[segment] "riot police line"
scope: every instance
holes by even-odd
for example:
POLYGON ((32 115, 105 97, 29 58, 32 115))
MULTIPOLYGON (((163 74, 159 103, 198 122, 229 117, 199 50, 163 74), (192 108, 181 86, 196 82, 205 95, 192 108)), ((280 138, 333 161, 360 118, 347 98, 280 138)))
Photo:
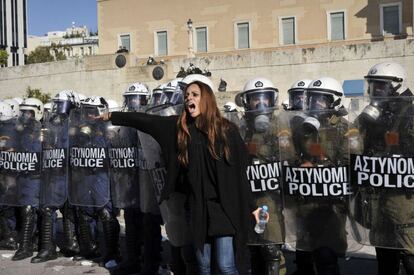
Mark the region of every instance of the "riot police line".
MULTIPOLYGON (((414 274, 414 222, 409 214, 414 210, 411 194, 407 194, 414 185, 413 142, 414 125, 413 96, 404 85, 405 71, 399 64, 389 62, 375 65, 365 77, 368 85, 366 97, 355 99, 348 110, 342 105, 343 91, 339 81, 329 77, 323 77, 313 80, 302 79, 294 83, 289 92, 289 102, 282 111, 278 106, 279 91, 271 81, 265 78, 256 78, 247 82, 235 101, 238 105, 226 104, 223 115, 237 125, 249 152, 249 163, 246 172, 254 202, 258 205, 268 205, 270 218, 263 233, 249 235, 250 269, 252 274, 286 274, 282 245, 287 243, 296 249, 296 274, 340 274, 337 259, 366 245, 376 246, 380 274, 394 274, 390 267, 402 258, 407 274, 414 274), (398 256, 393 258, 383 257, 390 253, 398 256)), ((19 206, 18 222, 22 223, 19 235, 2 236, 11 242, 10 247, 17 248, 14 261, 31 257, 38 244, 39 253, 31 262, 41 262, 57 258, 56 243, 52 234, 56 210, 60 210, 66 223, 63 250, 65 255, 75 255, 82 259, 98 259, 105 266, 121 274, 141 271, 145 274, 159 271, 161 238, 158 231, 163 222, 173 246, 191 249, 191 232, 185 235, 186 219, 185 198, 177 198, 158 205, 165 180, 166 169, 159 146, 151 137, 130 128, 114 126, 98 118, 112 106, 102 97, 81 98, 80 94, 69 90, 58 93, 53 100, 51 110, 43 115, 43 103, 31 97, 20 103, 0 103, 1 118, 0 203, 5 211, 19 206), (124 209, 130 213, 126 223, 127 254, 121 256, 119 250, 119 225, 117 221, 118 209, 124 209), (103 222, 104 251, 100 248, 89 227, 92 222, 103 222), (42 217, 38 243, 33 243, 35 213, 42 217), (145 227, 154 229, 157 234, 143 232, 145 227)), ((180 78, 156 88, 152 94, 147 86, 140 82, 129 85, 124 94, 123 112, 147 112, 164 116, 181 113, 183 100, 180 78)), ((187 272, 192 267, 186 262, 187 272)))

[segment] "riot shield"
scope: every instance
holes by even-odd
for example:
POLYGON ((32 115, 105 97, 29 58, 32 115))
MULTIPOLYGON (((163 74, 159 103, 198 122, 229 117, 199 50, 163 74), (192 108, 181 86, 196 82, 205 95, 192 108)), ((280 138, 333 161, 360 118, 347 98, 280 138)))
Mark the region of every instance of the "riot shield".
POLYGON ((311 251, 321 247, 328 247, 339 255, 343 255, 348 251, 356 251, 362 247, 351 238, 348 238, 348 233, 354 225, 349 218, 348 207, 348 198, 352 193, 348 176, 349 161, 347 132, 348 128, 348 122, 339 112, 331 110, 308 113, 293 111, 283 111, 280 116, 280 129, 279 134, 280 154, 283 172, 283 185, 285 200, 285 215, 287 235, 286 242, 298 250, 311 251))
POLYGON ((255 206, 256 205, 260 207, 267 204, 270 219, 263 233, 251 232, 248 243, 251 245, 260 245, 268 243, 280 244, 284 242, 285 234, 284 220, 282 210, 282 191, 280 162, 278 138, 278 118, 279 112, 276 108, 257 111, 251 111, 243 113, 239 125, 240 133, 244 133, 243 138, 247 146, 249 154, 249 165, 246 172, 255 206))
POLYGON ((82 108, 78 111, 71 112, 69 119, 69 142, 70 164, 70 178, 68 186, 68 196, 70 204, 81 206, 102 207, 108 203, 110 198, 109 160, 107 136, 106 132, 108 123, 97 118, 98 114, 90 114, 88 108, 82 108))
POLYGON ((0 148, 1 152, 0 159, 0 205, 7 205, 11 206, 18 205, 17 180, 18 173, 17 169, 16 156, 18 148, 18 133, 16 127, 16 119, 11 119, 4 121, 0 121, 0 148))
POLYGON ((354 228, 353 234, 360 243, 380 247, 403 249, 411 251, 414 249, 414 198, 412 194, 414 187, 414 119, 413 97, 399 97, 377 98, 363 98, 356 99, 351 102, 350 115, 352 126, 349 132, 350 164, 350 177, 354 192, 350 201, 350 211, 358 226, 354 228))
POLYGON ((1 159, 1 178, 0 203, 6 205, 13 206, 23 206, 28 205, 35 206, 39 205, 40 169, 41 155, 41 140, 40 136, 41 130, 41 123, 35 120, 27 118, 25 119, 12 120, 2 124, 0 127, 2 144, 1 159))
POLYGON ((138 139, 137 130, 129 127, 117 126, 110 124, 107 129, 107 138, 109 145, 110 173, 111 185, 111 199, 114 206, 118 208, 134 208, 139 207, 139 174, 138 165, 139 161, 138 156, 138 139))
MULTIPOLYGON (((186 198, 184 194, 176 192, 171 194, 168 200, 162 202, 159 207, 164 223, 168 238, 172 245, 179 246, 189 245, 191 242, 189 227, 186 218, 187 213, 184 205, 186 198)), ((145 192, 153 194, 148 194, 148 196, 154 196, 159 203, 162 190, 165 184, 167 171, 165 165, 160 146, 152 137, 141 132, 139 132, 139 137, 143 156, 141 164, 141 172, 140 176, 143 175, 152 182, 152 190, 149 189, 145 192)), ((164 105, 162 106, 158 106, 147 111, 147 113, 163 116, 180 115, 183 105, 164 105)), ((151 205, 151 201, 148 201, 147 206, 151 205)))
POLYGON ((68 166, 68 158, 69 138, 68 134, 69 118, 66 114, 56 114, 48 113, 44 118, 42 130, 42 168, 40 192, 40 204, 45 206, 60 207, 64 204, 67 199, 68 179, 68 175, 69 171, 68 166))

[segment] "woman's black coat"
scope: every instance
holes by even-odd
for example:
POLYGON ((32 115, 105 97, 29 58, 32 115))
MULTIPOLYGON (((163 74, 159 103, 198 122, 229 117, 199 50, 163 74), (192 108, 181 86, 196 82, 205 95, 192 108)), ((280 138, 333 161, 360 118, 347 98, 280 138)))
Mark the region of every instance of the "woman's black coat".
MULTIPOLYGON (((243 273, 240 267, 245 264, 245 245, 247 241, 248 231, 252 230, 254 223, 253 217, 251 213, 255 207, 252 203, 251 195, 246 173, 246 168, 248 163, 246 147, 235 125, 229 131, 227 135, 230 152, 230 161, 228 162, 223 159, 217 160, 216 166, 217 172, 217 186, 219 199, 224 211, 229 218, 236 231, 235 240, 235 247, 237 264, 239 267, 239 272, 243 273)), ((120 125, 132 127, 149 134, 160 144, 165 162, 167 167, 167 180, 161 195, 161 200, 168 199, 169 195, 182 189, 182 181, 178 179, 182 174, 183 169, 178 162, 177 127, 178 116, 165 117, 140 113, 114 112, 111 115, 111 120, 114 125, 120 125)), ((200 229, 197 224, 192 224, 192 229, 196 232, 200 229)), ((196 239, 194 243, 198 243, 196 239)), ((190 208, 195 206, 190 205, 190 208)))

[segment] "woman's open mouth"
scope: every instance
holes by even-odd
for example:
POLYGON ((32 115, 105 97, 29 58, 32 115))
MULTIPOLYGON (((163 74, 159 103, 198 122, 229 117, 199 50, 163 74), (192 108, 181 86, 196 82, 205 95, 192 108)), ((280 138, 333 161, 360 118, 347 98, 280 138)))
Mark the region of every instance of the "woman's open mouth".
POLYGON ((188 103, 187 106, 189 112, 192 113, 196 110, 196 105, 193 103, 188 103))

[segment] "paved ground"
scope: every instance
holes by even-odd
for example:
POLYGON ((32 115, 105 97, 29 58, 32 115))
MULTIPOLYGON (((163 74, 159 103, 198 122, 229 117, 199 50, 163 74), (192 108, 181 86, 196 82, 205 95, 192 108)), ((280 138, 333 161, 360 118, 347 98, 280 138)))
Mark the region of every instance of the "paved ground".
MULTIPOLYGON (((0 250, 0 275, 62 275, 93 274, 110 274, 109 271, 104 268, 100 267, 95 263, 89 261, 75 262, 68 258, 59 258, 56 260, 45 263, 34 264, 30 263, 30 258, 22 261, 15 262, 10 260, 14 252, 12 251, 8 251, 0 250)), ((340 260, 341 275, 352 275, 356 274, 371 275, 377 275, 377 269, 375 257, 373 248, 368 247, 364 247, 359 250, 350 254, 348 258, 340 260)), ((288 274, 290 274, 295 270, 294 259, 294 252, 285 251, 288 274)), ((164 259, 166 263, 169 257, 168 248, 168 241, 165 241, 163 246, 164 248, 164 259)), ((124 225, 121 219, 121 241, 122 239, 124 225)), ((163 274, 169 274, 164 272, 163 274)))
MULTIPOLYGON (((100 267, 95 263, 86 261, 82 262, 75 262, 68 258, 59 258, 56 260, 45 263, 31 264, 29 259, 17 262, 11 261, 10 259, 13 254, 13 251, 0 251, 0 274, 5 275, 51 275, 102 274, 111 274, 104 268, 100 267)), ((341 272, 346 275, 362 274, 367 275, 373 275, 377 274, 377 270, 375 258, 364 253, 353 253, 350 258, 340 260, 341 272)), ((285 252, 288 271, 288 275, 294 271, 294 252, 285 252)))

